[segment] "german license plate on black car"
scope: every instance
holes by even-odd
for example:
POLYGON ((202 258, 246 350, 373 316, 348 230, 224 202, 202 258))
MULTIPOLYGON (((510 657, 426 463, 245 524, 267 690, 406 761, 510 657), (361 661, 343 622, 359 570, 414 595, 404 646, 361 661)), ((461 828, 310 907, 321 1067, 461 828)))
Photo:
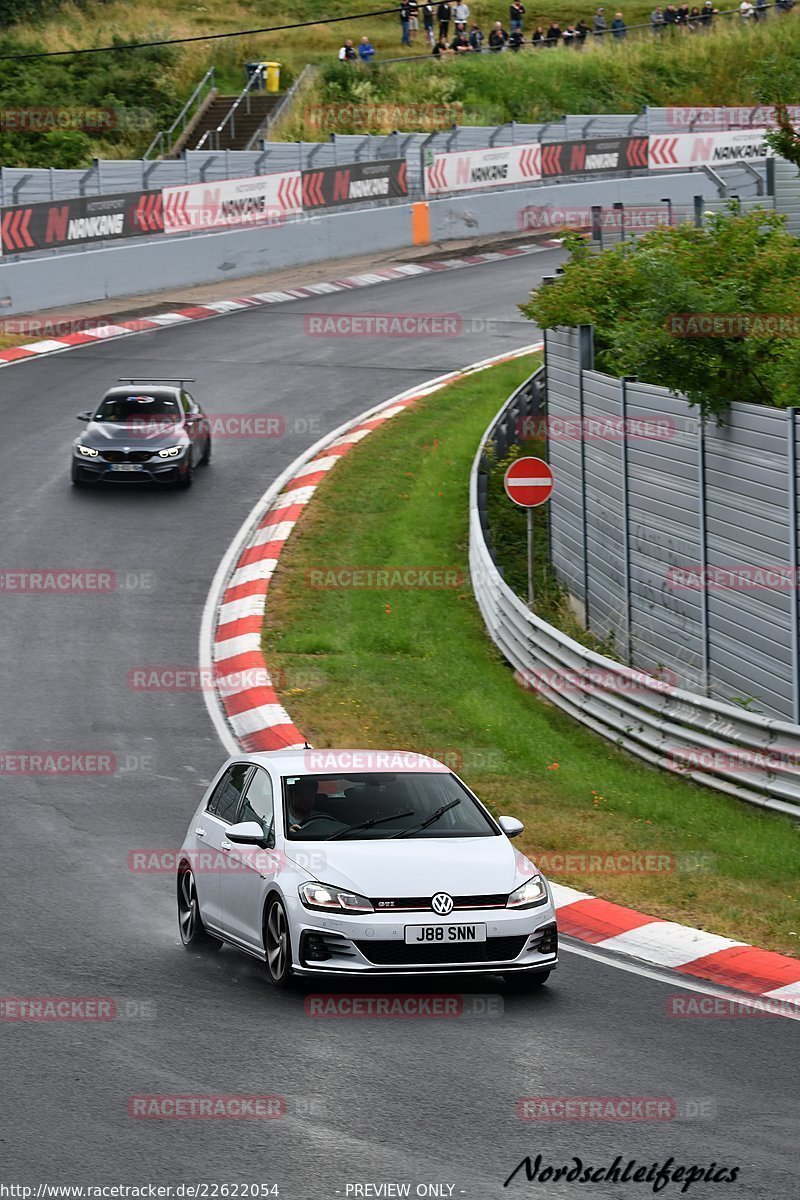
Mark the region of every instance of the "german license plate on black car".
POLYGON ((414 925, 405 927, 405 944, 448 944, 477 942, 483 942, 487 941, 486 924, 458 924, 414 925))
POLYGON ((144 468, 139 464, 134 464, 124 463, 122 464, 116 464, 112 465, 111 470, 115 472, 141 472, 144 468))

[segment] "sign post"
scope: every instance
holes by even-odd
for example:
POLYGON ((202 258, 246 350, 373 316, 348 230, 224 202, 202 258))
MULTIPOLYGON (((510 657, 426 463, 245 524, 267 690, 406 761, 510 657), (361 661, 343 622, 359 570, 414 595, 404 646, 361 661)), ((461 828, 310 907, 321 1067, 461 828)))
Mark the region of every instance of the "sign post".
POLYGON ((506 493, 513 503, 527 510, 527 557, 528 579, 528 606, 533 610, 534 596, 534 556, 533 509, 548 501, 552 493, 554 482, 552 471, 546 461, 537 457, 526 456, 513 462, 506 472, 504 478, 504 486, 506 493))

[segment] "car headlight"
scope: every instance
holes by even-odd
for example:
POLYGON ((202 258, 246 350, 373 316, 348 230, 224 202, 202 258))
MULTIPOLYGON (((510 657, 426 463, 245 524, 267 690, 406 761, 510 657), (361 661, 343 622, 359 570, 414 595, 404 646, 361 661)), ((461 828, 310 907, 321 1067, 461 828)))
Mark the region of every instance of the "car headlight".
POLYGON ((510 894, 507 901, 507 908, 527 908, 542 904, 547 898, 546 886, 542 877, 537 874, 527 880, 510 894))
POLYGON ((97 449, 77 443, 76 446, 77 451, 83 456, 93 458, 99 456, 99 452, 97 449))
POLYGON ((159 450, 158 453, 159 457, 164 458, 174 458, 181 454, 184 448, 182 445, 178 445, 159 450))
POLYGON ((370 900, 363 896, 331 885, 327 885, 315 882, 307 882, 300 885, 298 890, 301 901, 305 907, 318 911, 345 911, 354 913, 373 912, 374 908, 370 900))

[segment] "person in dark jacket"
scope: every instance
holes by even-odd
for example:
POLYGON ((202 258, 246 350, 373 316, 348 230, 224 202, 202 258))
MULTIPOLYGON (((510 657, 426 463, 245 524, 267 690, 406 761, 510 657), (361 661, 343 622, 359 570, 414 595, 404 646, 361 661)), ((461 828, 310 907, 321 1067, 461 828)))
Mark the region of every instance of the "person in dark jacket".
POLYGON ((531 41, 533 46, 536 48, 540 48, 544 40, 544 32, 541 25, 537 26, 532 35, 531 41))
POLYGON ((599 7, 596 11, 593 21, 593 26, 594 36, 598 38, 602 37, 607 32, 607 23, 603 7, 599 7))
POLYGON ((561 43, 562 37, 561 30, 558 22, 552 21, 550 26, 547 31, 546 38, 546 44, 551 48, 555 48, 561 43))
POLYGON ((458 55, 472 51, 472 47, 466 33, 462 30, 458 30, 455 35, 449 47, 458 55))
POLYGON ((503 28, 500 22, 496 22, 489 36, 489 46, 491 51, 496 53, 504 50, 508 40, 508 34, 503 28))
POLYGON ((434 46, 431 54, 438 59, 449 58, 452 54, 452 52, 446 38, 442 37, 434 46))
POLYGON ((482 51, 484 36, 479 26, 475 23, 473 23, 469 35, 469 41, 473 51, 478 52, 482 51))
POLYGON ((438 4, 437 14, 439 25, 439 39, 447 38, 451 16, 451 12, 450 3, 443 0, 438 4))
POLYGON ((576 24, 575 28, 576 30, 578 46, 579 49, 583 48, 589 32, 588 24, 581 18, 576 24))
POLYGON ((625 39, 627 35, 627 28, 621 12, 617 12, 612 22, 611 27, 612 35, 614 39, 620 41, 625 39))
POLYGON ((422 6, 423 25, 427 42, 431 47, 434 43, 434 16, 435 12, 433 3, 429 3, 422 6))
POLYGON ((410 45, 410 33, 409 29, 410 11, 410 6, 406 3, 402 3, 399 8, 399 14, 401 26, 401 45, 410 45))
POLYGON ((509 9, 510 33, 518 32, 522 34, 522 19, 525 13, 525 9, 520 0, 512 0, 509 9))

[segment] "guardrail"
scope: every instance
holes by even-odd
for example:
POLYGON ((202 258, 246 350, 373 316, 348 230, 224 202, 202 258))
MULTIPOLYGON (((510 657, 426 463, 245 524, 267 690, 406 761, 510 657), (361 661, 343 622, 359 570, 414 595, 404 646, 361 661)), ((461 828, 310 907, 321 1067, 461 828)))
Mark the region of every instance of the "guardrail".
POLYGON ((471 469, 469 559, 474 594, 491 639, 517 671, 523 683, 535 689, 575 720, 642 760, 752 804, 800 819, 800 726, 762 716, 679 689, 586 648, 533 613, 504 581, 490 551, 486 506, 487 449, 492 442, 501 459, 515 440, 520 418, 537 418, 544 406, 544 369, 538 370, 510 398, 483 436, 471 469))

